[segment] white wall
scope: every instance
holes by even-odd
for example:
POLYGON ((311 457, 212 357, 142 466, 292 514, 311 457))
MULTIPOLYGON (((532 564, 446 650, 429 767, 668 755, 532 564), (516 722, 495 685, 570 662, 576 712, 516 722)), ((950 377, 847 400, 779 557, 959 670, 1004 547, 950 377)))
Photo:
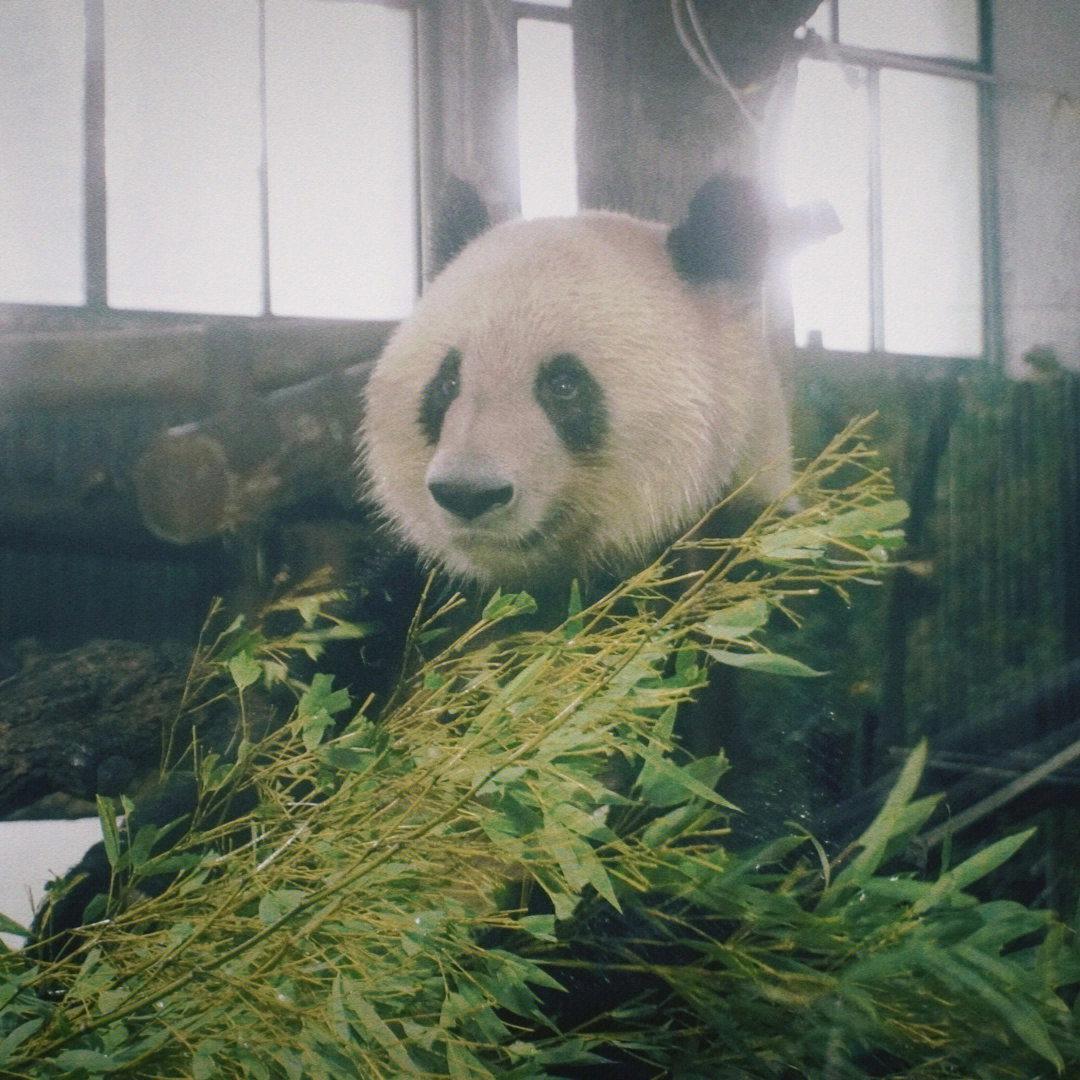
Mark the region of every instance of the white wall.
POLYGON ((995 0, 993 7, 993 43, 999 87, 996 97, 999 207, 1005 359, 1008 370, 1022 374, 1021 357, 1034 346, 1051 347, 1061 362, 1080 371, 1080 2, 1076 0, 995 0))
MULTIPOLYGON (((79 861, 85 851, 101 838, 101 825, 97 817, 67 820, 0 821, 0 912, 25 927, 29 926, 35 909, 45 897, 45 882, 63 874, 79 861)), ((0 939, 10 947, 21 947, 22 939, 14 935, 0 934, 0 939)))

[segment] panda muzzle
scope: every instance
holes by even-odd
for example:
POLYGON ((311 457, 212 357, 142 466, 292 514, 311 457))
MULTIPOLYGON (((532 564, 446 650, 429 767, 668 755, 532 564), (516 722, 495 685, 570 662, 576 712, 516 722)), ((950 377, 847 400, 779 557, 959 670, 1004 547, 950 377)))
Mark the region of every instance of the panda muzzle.
POLYGON ((491 510, 509 503, 514 495, 513 485, 506 483, 495 483, 474 479, 446 479, 429 481, 428 488, 436 503, 445 510, 462 520, 471 521, 491 510))

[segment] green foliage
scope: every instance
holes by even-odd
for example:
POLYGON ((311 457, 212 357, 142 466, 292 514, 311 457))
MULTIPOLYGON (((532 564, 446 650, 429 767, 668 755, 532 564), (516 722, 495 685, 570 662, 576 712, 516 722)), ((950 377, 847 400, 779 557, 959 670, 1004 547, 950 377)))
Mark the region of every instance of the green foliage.
MULTIPOLYGON (((235 764, 199 759, 205 803, 243 787, 257 793, 256 808, 238 821, 196 829, 165 856, 151 857, 149 839, 122 838, 112 806, 102 804, 103 826, 116 875, 180 869, 169 889, 153 899, 114 889, 70 956, 50 965, 25 952, 0 954, 0 1073, 19 1078, 126 1076, 281 1079, 359 1077, 539 1078, 595 1060, 613 1046, 654 1064, 657 1075, 721 1078, 836 1078, 865 1076, 866 1055, 876 1055, 875 1075, 913 1078, 1054 1076, 1080 1064, 1072 1018, 1057 990, 1077 978, 1074 942, 1048 915, 1005 902, 978 902, 967 890, 1023 842, 1009 837, 931 882, 889 872, 889 859, 924 822, 930 804, 912 800, 924 753, 917 751, 878 818, 841 863, 830 865, 812 839, 798 832, 749 853, 736 850, 740 815, 715 791, 729 765, 722 755, 688 762, 672 746, 674 711, 702 685, 710 655, 777 670, 785 665, 761 640, 767 621, 804 594, 876 576, 900 512, 854 429, 811 464, 793 491, 807 508, 785 518, 772 507, 738 541, 689 541, 590 608, 573 599, 567 623, 551 632, 488 634, 491 624, 530 608, 528 599, 503 595, 490 603, 481 622, 412 673, 376 722, 321 676, 300 687, 294 715, 279 731, 241 747, 235 764), (636 994, 583 1024, 560 1032, 548 1020, 563 986, 597 965, 634 988, 636 994), (680 553, 691 546, 711 548, 705 570, 681 570, 680 553), (834 491, 823 483, 843 467, 857 479, 834 491)), ((287 680, 289 650, 315 648, 307 629, 290 641, 268 640, 237 623, 211 646, 204 663, 227 676, 240 703, 259 682, 287 680)), ((417 617, 416 640, 432 643, 433 620, 417 617)))

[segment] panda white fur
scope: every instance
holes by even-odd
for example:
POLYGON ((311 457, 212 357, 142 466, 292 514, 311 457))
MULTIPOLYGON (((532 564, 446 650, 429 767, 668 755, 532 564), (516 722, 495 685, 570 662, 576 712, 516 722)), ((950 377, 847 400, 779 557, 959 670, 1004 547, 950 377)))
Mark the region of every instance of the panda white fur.
POLYGON ((611 212, 501 224, 473 239, 436 279, 391 339, 371 372, 359 450, 373 500, 402 539, 451 574, 487 586, 521 587, 587 576, 594 570, 624 573, 690 526, 740 484, 747 499, 764 504, 784 495, 791 478, 788 421, 778 373, 765 348, 759 298, 770 223, 751 185, 725 176, 705 184, 677 229, 611 212))

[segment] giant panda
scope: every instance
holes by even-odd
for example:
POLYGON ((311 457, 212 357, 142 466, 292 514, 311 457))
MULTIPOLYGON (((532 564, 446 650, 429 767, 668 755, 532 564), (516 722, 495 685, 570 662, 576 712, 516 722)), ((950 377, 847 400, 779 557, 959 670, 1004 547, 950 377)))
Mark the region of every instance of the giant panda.
MULTIPOLYGON (((488 227, 471 199, 458 200, 474 230, 443 223, 454 237, 447 263, 375 361, 365 388, 362 423, 356 437, 363 494, 387 528, 391 545, 413 553, 405 562, 434 569, 481 594, 500 587, 561 596, 572 580, 594 589, 638 567, 732 493, 749 506, 783 501, 791 484, 790 434, 779 374, 765 346, 760 297, 773 221, 752 183, 721 176, 704 184, 675 228, 606 210, 488 227)), ((584 979, 559 1001, 560 1016, 571 1025, 577 1008, 594 1009, 616 988, 601 973, 584 979)), ((75 895, 78 909, 109 880, 103 848, 99 844, 75 870, 88 876, 75 895)), ((162 825, 180 818, 195 794, 184 790, 181 799, 152 800, 137 809, 138 820, 162 825)), ((65 925, 65 912, 58 909, 49 924, 36 927, 43 935, 65 925)))
MULTIPOLYGON (((613 212, 591 211, 573 217, 512 221, 484 230, 456 253, 391 339, 370 373, 358 452, 369 495, 395 534, 425 561, 480 587, 547 589, 575 578, 584 582, 625 574, 674 539, 730 492, 746 503, 766 504, 784 497, 791 480, 790 434, 778 370, 765 347, 760 298, 770 239, 771 216, 750 181, 724 175, 710 180, 695 194, 684 222, 674 228, 613 212)), ((480 225, 483 217, 470 208, 464 217, 480 225)))
MULTIPOLYGON (((517 588, 529 592, 554 621, 562 615, 571 581, 593 596, 640 567, 727 499, 727 526, 766 505, 787 503, 792 483, 791 438, 779 371, 766 345, 761 290, 778 221, 751 181, 723 175, 710 180, 694 195, 683 222, 673 227, 607 210, 488 226, 474 196, 458 191, 454 200, 464 224, 439 223, 453 239, 447 263, 378 356, 367 383, 357 453, 366 494, 397 541, 468 593, 517 588)), ((577 1030, 635 996, 665 993, 653 980, 607 968, 623 941, 642 937, 631 916, 592 908, 566 945, 576 960, 591 959, 592 966, 559 971, 564 992, 546 996, 543 1011, 563 1030, 577 1030)), ((721 673, 683 721, 682 740, 691 752, 714 752, 718 726, 731 738, 730 677, 721 673), (704 714, 714 730, 702 732, 704 714)), ((655 1075, 651 1066, 612 1047, 605 1049, 608 1065, 566 1070, 564 1075, 633 1078, 655 1075)), ((692 962, 665 954, 658 962, 692 962)))

